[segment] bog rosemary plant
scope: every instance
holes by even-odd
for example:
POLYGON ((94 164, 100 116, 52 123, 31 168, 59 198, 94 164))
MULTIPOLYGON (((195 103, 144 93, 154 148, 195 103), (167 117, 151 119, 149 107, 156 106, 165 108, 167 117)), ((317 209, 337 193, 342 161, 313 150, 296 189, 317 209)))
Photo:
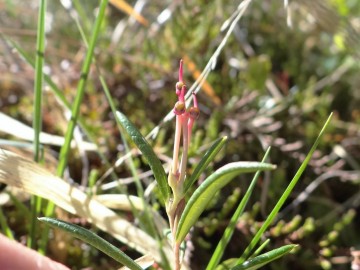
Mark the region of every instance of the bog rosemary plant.
MULTIPOLYGON (((169 223, 170 233, 170 243, 173 254, 167 257, 174 259, 170 263, 171 269, 180 270, 184 264, 180 248, 193 225, 197 222, 200 216, 216 193, 220 190, 237 176, 243 173, 256 173, 247 191, 238 206, 227 227, 206 268, 207 270, 224 269, 238 270, 243 269, 257 269, 274 260, 279 258, 293 250, 296 245, 288 245, 260 254, 269 241, 267 240, 255 250, 263 234, 272 222, 302 174, 318 144, 321 137, 330 121, 330 116, 301 166, 261 227, 250 242, 244 253, 237 258, 221 262, 221 259, 235 229, 235 225, 245 208, 261 171, 273 170, 276 166, 264 162, 269 154, 269 148, 261 162, 235 162, 227 164, 209 175, 195 190, 192 194, 190 193, 197 180, 227 141, 226 137, 220 138, 215 141, 203 156, 191 175, 187 175, 188 152, 194 125, 200 114, 196 93, 191 93, 192 106, 187 107, 185 99, 187 88, 183 78, 183 62, 180 61, 178 81, 175 85, 175 93, 178 99, 174 106, 173 111, 175 118, 175 128, 173 154, 168 175, 166 175, 163 165, 148 142, 126 116, 120 112, 116 112, 116 119, 145 157, 152 171, 161 195, 159 199, 164 203, 169 223)), ((126 266, 130 269, 143 269, 140 265, 114 246, 93 233, 81 227, 51 218, 41 218, 40 220, 52 226, 65 230, 80 239, 92 245, 126 266)), ((165 270, 169 268, 165 262, 159 262, 165 270)), ((162 239, 168 239, 165 234, 162 239)), ((159 249, 163 248, 159 244, 159 249)))

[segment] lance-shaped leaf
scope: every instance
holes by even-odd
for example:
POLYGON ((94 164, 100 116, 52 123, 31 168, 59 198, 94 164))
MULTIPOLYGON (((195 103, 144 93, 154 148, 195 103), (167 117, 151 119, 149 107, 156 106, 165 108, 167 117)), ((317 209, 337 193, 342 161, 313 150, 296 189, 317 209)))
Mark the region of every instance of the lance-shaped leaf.
POLYGON ((41 221, 46 223, 52 227, 61 229, 69 233, 75 237, 78 238, 103 252, 117 261, 126 266, 132 270, 140 270, 144 269, 123 252, 119 249, 94 233, 88 230, 77 225, 73 224, 67 222, 52 218, 43 217, 41 218, 37 218, 41 221))
MULTIPOLYGON (((234 231, 238 220, 242 214, 245 208, 254 189, 261 172, 257 171, 252 180, 248 188, 236 210, 231 219, 227 227, 224 232, 224 233, 215 250, 206 268, 208 270, 214 269, 216 265, 220 262, 220 260, 223 255, 228 244, 229 243, 234 231)), ((270 148, 269 147, 263 158, 262 162, 265 162, 270 152, 270 148)))
POLYGON ((185 180, 184 185, 184 195, 189 189, 195 182, 201 174, 207 167, 210 162, 214 159, 216 155, 221 149, 225 143, 227 139, 226 135, 225 137, 217 139, 208 150, 203 157, 199 163, 196 167, 193 173, 189 178, 185 180))
POLYGON ((292 245, 287 245, 273 250, 258 256, 245 262, 241 264, 231 268, 231 270, 254 270, 258 269, 271 262, 285 255, 294 249, 297 245, 291 244, 292 245))
POLYGON ((137 146, 147 160, 157 182, 161 192, 166 203, 169 197, 170 191, 169 187, 167 183, 167 177, 162 165, 160 161, 149 144, 139 131, 130 121, 125 115, 117 111, 116 115, 120 123, 130 136, 132 140, 137 146))
POLYGON ((218 191, 226 185, 236 176, 242 173, 247 173, 266 170, 273 170, 276 166, 267 163, 255 162, 235 162, 226 165, 222 167, 216 171, 203 182, 200 186, 194 193, 189 200, 180 219, 176 235, 176 242, 178 243, 182 242, 186 235, 197 220, 217 191, 218 191))

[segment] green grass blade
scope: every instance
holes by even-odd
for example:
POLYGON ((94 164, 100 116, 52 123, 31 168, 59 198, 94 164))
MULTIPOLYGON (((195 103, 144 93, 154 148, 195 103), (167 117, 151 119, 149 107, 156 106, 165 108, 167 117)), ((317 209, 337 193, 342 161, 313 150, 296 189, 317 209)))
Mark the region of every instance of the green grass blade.
POLYGON ((260 246, 260 247, 256 249, 254 253, 249 257, 252 258, 253 258, 259 255, 266 246, 270 243, 270 239, 266 239, 260 246))
POLYGON ((67 222, 52 218, 43 217, 38 219, 54 228, 58 228, 63 230, 67 232, 73 236, 83 241, 100 250, 117 261, 124 265, 133 270, 142 270, 142 268, 133 260, 123 252, 119 249, 94 233, 77 225, 73 224, 67 222))
MULTIPOLYGON (((44 54, 45 52, 45 24, 46 4, 46 0, 42 0, 40 1, 38 17, 37 36, 36 54, 35 67, 34 90, 33 130, 34 128, 34 139, 33 143, 34 147, 34 160, 39 163, 40 159, 40 134, 42 127, 42 101, 43 79, 44 54)), ((32 248, 35 248, 36 236, 36 218, 39 213, 41 205, 41 198, 35 196, 31 196, 31 215, 30 230, 27 245, 32 248)))
POLYGON ((271 164, 256 162, 233 162, 235 163, 230 163, 222 167, 216 171, 203 182, 190 198, 188 203, 186 205, 183 213, 180 219, 176 235, 176 242, 178 243, 182 242, 186 235, 197 220, 206 207, 210 200, 214 197, 215 193, 226 185, 236 176, 242 173, 246 173, 255 172, 259 170, 271 170, 275 168, 275 166, 271 164))
MULTIPOLYGON (((238 220, 245 208, 256 184, 259 176, 260 176, 260 171, 257 171, 246 192, 240 203, 231 219, 229 224, 225 230, 223 235, 216 248, 206 268, 208 270, 215 269, 224 253, 225 249, 229 242, 232 236, 238 220)), ((269 147, 263 158, 262 162, 265 162, 270 152, 270 148, 269 147)))
POLYGON ((37 37, 36 55, 35 66, 34 93, 34 113, 33 118, 34 140, 34 159, 37 163, 40 158, 40 135, 42 123, 42 99, 43 77, 44 54, 45 52, 45 20, 46 4, 46 0, 42 0, 40 1, 38 22, 37 37))
POLYGON ((100 31, 101 25, 103 21, 105 16, 105 11, 109 0, 102 0, 99 7, 98 16, 97 16, 92 34, 89 44, 89 47, 86 54, 85 60, 82 67, 81 76, 79 83, 78 82, 77 92, 72 109, 72 115, 65 137, 65 141, 63 146, 60 151, 59 162, 57 172, 58 176, 62 177, 67 164, 68 156, 74 131, 78 118, 80 110, 80 106, 85 92, 85 88, 89 71, 93 56, 95 47, 100 31))
POLYGON ((122 126, 127 132, 132 140, 137 146, 147 160, 152 170, 161 192, 166 203, 167 199, 168 200, 170 192, 169 186, 168 186, 166 174, 160 161, 149 144, 134 125, 133 125, 125 115, 117 111, 116 114, 118 120, 122 126))
POLYGON ((189 189, 195 182, 206 168, 210 162, 214 159, 216 155, 221 149, 224 145, 227 140, 227 139, 226 135, 225 137, 217 139, 208 150, 205 154, 204 156, 196 167, 193 173, 190 177, 185 180, 184 185, 184 194, 187 194, 186 193, 189 189))
POLYGON ((273 250, 258 256, 245 262, 241 264, 231 268, 231 270, 254 270, 258 269, 271 262, 277 259, 278 259, 292 251, 297 245, 292 244, 290 245, 283 246, 281 247, 273 250))
POLYGON ((242 264, 249 255, 252 250, 256 245, 265 231, 272 222, 282 206, 288 197, 301 176, 307 166, 325 131, 330 122, 333 113, 331 113, 324 125, 313 145, 310 150, 305 159, 298 170, 288 186, 279 200, 259 230, 255 235, 252 240, 248 246, 245 250, 242 256, 238 259, 237 264, 242 264))

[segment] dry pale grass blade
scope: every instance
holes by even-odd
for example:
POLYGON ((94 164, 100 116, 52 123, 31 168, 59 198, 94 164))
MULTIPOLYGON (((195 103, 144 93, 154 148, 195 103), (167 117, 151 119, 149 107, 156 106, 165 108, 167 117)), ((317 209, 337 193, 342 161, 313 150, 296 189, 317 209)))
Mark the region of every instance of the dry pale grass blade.
MULTIPOLYGON (((118 210, 128 211, 132 211, 133 208, 138 211, 144 211, 144 205, 142 199, 136 196, 131 195, 119 194, 101 194, 103 195, 98 195, 94 198, 107 207, 118 210)), ((151 215, 152 215, 156 226, 159 232, 161 232, 168 228, 167 222, 162 218, 160 214, 149 207, 151 206, 147 206, 147 211, 151 211, 151 215)))
MULTIPOLYGON (((144 255, 146 256, 143 256, 135 260, 143 269, 145 269, 149 267, 154 264, 154 260, 152 256, 148 255, 144 255)), ((119 268, 118 270, 128 270, 131 268, 125 267, 121 267, 123 268, 119 268)))
POLYGON ((134 10, 132 6, 127 3, 126 1, 120 0, 110 0, 110 3, 117 8, 122 11, 129 15, 134 17, 138 22, 145 26, 148 26, 149 23, 148 22, 143 16, 134 10))
MULTIPOLYGON (((31 142, 34 138, 34 130, 30 127, 0 112, 0 131, 18 138, 20 138, 31 142)), ((50 134, 41 131, 40 136, 40 143, 44 144, 60 146, 64 145, 64 139, 63 137, 50 134)), ((79 141, 79 148, 88 151, 93 151, 97 150, 97 146, 95 144, 83 141, 79 141)), ((72 142, 72 146, 75 147, 76 146, 75 142, 72 142)))
MULTIPOLYGON (((24 191, 52 201, 58 206, 71 213, 77 215, 86 219, 100 229, 108 233, 119 240, 143 254, 151 254, 157 260, 161 259, 157 243, 153 238, 127 221, 118 216, 115 212, 106 207, 96 200, 91 198, 77 188, 70 185, 61 179, 55 176, 37 164, 12 152, 0 149, 0 182, 23 189, 24 191)), ((171 250, 164 249, 165 254, 171 254, 171 250)))

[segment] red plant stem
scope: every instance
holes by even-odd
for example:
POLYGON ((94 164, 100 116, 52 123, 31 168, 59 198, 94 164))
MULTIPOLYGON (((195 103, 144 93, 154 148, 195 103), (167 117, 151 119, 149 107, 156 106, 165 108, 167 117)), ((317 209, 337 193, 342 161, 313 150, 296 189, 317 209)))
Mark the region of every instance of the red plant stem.
POLYGON ((187 130, 188 132, 188 148, 190 145, 192 132, 192 128, 194 123, 194 119, 192 118, 190 118, 188 122, 187 130))
POLYGON ((193 103, 195 108, 198 108, 198 104, 195 92, 192 92, 193 99, 193 103))
POLYGON ((188 147, 189 143, 188 138, 188 124, 187 126, 188 118, 188 113, 186 113, 182 115, 182 119, 183 139, 183 150, 180 167, 180 172, 179 183, 181 186, 183 182, 185 177, 186 171, 187 160, 188 154, 188 147))
POLYGON ((182 125, 182 115, 177 115, 176 118, 176 124, 175 133, 174 144, 173 157, 172 168, 172 172, 175 176, 177 174, 178 170, 178 161, 179 155, 180 141, 182 125))
POLYGON ((181 269, 180 258, 180 245, 179 243, 175 243, 174 246, 175 263, 175 270, 179 270, 181 269))
POLYGON ((184 84, 181 89, 181 91, 179 97, 179 101, 185 102, 185 99, 186 87, 184 84))

